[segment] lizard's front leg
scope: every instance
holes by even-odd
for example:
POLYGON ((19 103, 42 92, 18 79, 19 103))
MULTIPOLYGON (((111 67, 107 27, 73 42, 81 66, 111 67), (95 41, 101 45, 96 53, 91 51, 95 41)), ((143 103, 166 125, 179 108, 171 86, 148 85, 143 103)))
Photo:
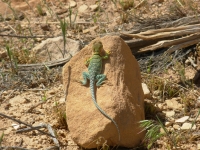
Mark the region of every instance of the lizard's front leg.
POLYGON ((108 59, 110 54, 110 51, 105 51, 105 55, 101 57, 103 58, 101 59, 108 59))
POLYGON ((97 83, 96 84, 97 87, 101 86, 104 82, 105 78, 106 80, 106 75, 102 74, 100 74, 96 76, 97 83))
POLYGON ((87 83, 87 79, 89 79, 89 74, 87 72, 83 72, 82 74, 83 78, 82 82, 81 80, 82 85, 86 85, 87 83))

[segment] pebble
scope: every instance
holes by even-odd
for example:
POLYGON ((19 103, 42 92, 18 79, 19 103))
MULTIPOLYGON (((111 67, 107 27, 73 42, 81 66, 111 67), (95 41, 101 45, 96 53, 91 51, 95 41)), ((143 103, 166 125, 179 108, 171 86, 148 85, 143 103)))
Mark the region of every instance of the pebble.
POLYGON ((173 127, 174 129, 179 130, 180 130, 180 126, 176 124, 174 124, 173 127))
POLYGON ((142 87, 144 95, 144 98, 151 98, 150 91, 148 87, 145 83, 142 83, 142 87))
POLYGON ((77 3, 76 2, 71 0, 70 2, 69 0, 69 4, 70 8, 73 8, 77 6, 77 3))
POLYGON ((184 123, 181 127, 182 130, 186 130, 191 129, 191 126, 192 128, 194 131, 196 129, 196 125, 194 123, 193 128, 192 125, 192 123, 184 123))
POLYGON ((168 127, 172 125, 174 123, 172 122, 165 122, 165 126, 168 127))
POLYGON ((165 104, 166 103, 168 108, 174 109, 178 109, 182 108, 182 104, 180 104, 177 100, 177 98, 173 98, 169 100, 165 100, 165 104))
POLYGON ((157 90, 153 92, 154 97, 155 96, 159 96, 161 92, 160 90, 157 90))
POLYGON ((182 123, 189 119, 189 116, 185 116, 181 118, 180 118, 175 121, 176 122, 182 123))
POLYGON ((96 11, 98 9, 98 5, 91 5, 89 6, 91 10, 92 11, 96 11))
POLYGON ((88 8, 88 6, 84 4, 82 5, 78 8, 78 12, 80 13, 84 13, 88 8))
POLYGON ((200 150, 200 143, 198 143, 197 146, 197 150, 200 150))
POLYGON ((165 112, 167 117, 171 117, 175 115, 175 112, 173 111, 168 111, 166 112, 165 112))

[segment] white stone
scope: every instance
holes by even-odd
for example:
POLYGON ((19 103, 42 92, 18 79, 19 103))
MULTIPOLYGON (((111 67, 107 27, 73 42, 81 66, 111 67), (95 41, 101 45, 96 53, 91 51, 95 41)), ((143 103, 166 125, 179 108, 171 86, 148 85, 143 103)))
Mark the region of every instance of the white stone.
POLYGON ((144 98, 151 98, 150 91, 148 87, 145 83, 142 83, 142 87, 144 94, 144 98))
POLYGON ((173 98, 169 100, 165 100, 165 104, 166 103, 168 108, 173 109, 178 109, 182 108, 182 104, 180 104, 177 100, 177 98, 173 98))
POLYGON ((197 146, 197 150, 200 150, 200 143, 198 143, 197 146))
POLYGON ((171 117, 175 115, 175 112, 173 111, 168 111, 166 112, 165 112, 167 117, 171 117))
POLYGON ((193 128, 192 125, 192 123, 184 123, 181 128, 182 130, 186 130, 191 129, 191 126, 192 128, 194 131, 196 129, 196 125, 194 123, 193 128))
POLYGON ((77 3, 75 1, 71 0, 69 2, 70 9, 71 8, 73 8, 77 6, 77 3))
POLYGON ((59 103, 61 104, 65 103, 65 98, 63 97, 64 98, 60 98, 59 103))
POLYGON ((182 123, 189 119, 189 116, 185 116, 181 118, 180 118, 175 121, 176 122, 182 123))
POLYGON ((91 10, 92 11, 96 11, 98 9, 98 5, 91 5, 89 6, 91 10))
POLYGON ((168 127, 172 125, 174 123, 172 122, 165 122, 165 126, 168 127))
POLYGON ((78 12, 81 13, 87 12, 86 11, 88 8, 88 6, 84 4, 82 5, 78 8, 78 12))
POLYGON ((18 124, 12 124, 12 127, 16 130, 20 128, 20 125, 18 124))
POLYGON ((174 129, 179 130, 180 128, 180 126, 176 124, 174 124, 173 127, 174 129))

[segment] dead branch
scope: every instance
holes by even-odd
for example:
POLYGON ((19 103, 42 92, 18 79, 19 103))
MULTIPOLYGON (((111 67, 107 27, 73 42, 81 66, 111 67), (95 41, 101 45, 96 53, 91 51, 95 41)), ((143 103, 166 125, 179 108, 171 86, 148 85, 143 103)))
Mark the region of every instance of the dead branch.
POLYGON ((39 69, 47 67, 52 67, 60 65, 65 63, 69 61, 71 59, 69 58, 62 58, 64 59, 54 60, 56 61, 51 61, 43 63, 31 64, 21 64, 17 66, 19 71, 26 70, 24 71, 34 69, 36 68, 39 69))
POLYGON ((200 24, 196 24, 194 25, 190 25, 175 27, 166 28, 156 29, 150 30, 143 32, 138 33, 141 35, 149 35, 158 33, 163 32, 175 31, 182 30, 192 29, 196 28, 200 28, 200 24))
POLYGON ((59 150, 60 148, 59 141, 57 139, 53 129, 51 126, 52 125, 42 123, 42 124, 39 125, 34 127, 22 129, 19 130, 15 133, 29 132, 29 131, 38 130, 41 128, 47 128, 49 133, 50 134, 53 141, 56 146, 54 146, 46 149, 48 149, 49 150, 55 148, 53 149, 58 149, 59 150))
POLYGON ((32 112, 32 110, 40 105, 44 104, 45 102, 46 101, 42 101, 33 106, 29 109, 27 111, 28 113, 32 112))
POLYGON ((32 149, 28 149, 20 147, 13 146, 3 147, 0 146, 0 150, 4 150, 2 149, 9 150, 34 150, 32 149))
MULTIPOLYGON (((32 128, 32 126, 28 124, 16 119, 1 113, 0 112, 0 116, 2 116, 9 119, 19 123, 22 124, 23 124, 31 128, 32 128)), ((41 133, 52 137, 53 136, 45 132, 38 129, 35 129, 39 132, 41 132, 41 133)))
MULTIPOLYGON (((167 28, 174 27, 172 28, 185 25, 199 24, 200 22, 200 15, 193 15, 195 16, 190 16, 181 18, 177 20, 169 22, 156 25, 156 28, 160 29, 161 28, 167 28)), ((155 29, 155 25, 152 26, 144 27, 136 30, 134 29, 130 31, 126 32, 123 33, 130 34, 134 34, 145 31, 153 29, 155 29)))
POLYGON ((47 127, 43 124, 40 124, 40 125, 32 127, 33 128, 28 127, 28 128, 19 129, 15 132, 17 133, 28 132, 35 130, 42 129, 40 128, 44 128, 47 127))
POLYGON ((7 34, 0 34, 0 36, 14 37, 19 38, 54 38, 58 36, 51 36, 39 35, 31 36, 19 35, 9 34, 11 35, 7 34))
POLYGON ((146 36, 139 34, 127 34, 121 33, 124 35, 129 36, 133 38, 139 38, 145 40, 153 40, 163 38, 171 37, 175 37, 187 35, 192 34, 199 32, 200 32, 200 28, 195 28, 191 29, 177 31, 169 32, 162 32, 154 35, 146 36))
POLYGON ((180 38, 173 40, 166 40, 160 41, 155 44, 145 47, 140 49, 139 52, 152 51, 160 48, 169 47, 174 45, 179 44, 192 40, 199 38, 200 38, 200 34, 193 34, 182 38, 180 38))
POLYGON ((189 46, 196 44, 200 42, 200 39, 197 39, 193 40, 186 42, 176 45, 173 46, 169 48, 166 52, 166 54, 170 54, 175 51, 189 46))

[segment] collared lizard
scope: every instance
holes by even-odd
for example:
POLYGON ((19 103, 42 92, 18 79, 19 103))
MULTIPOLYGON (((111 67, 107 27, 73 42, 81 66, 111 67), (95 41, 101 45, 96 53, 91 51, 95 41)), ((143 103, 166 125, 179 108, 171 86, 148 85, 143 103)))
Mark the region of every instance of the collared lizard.
POLYGON ((87 79, 91 80, 90 81, 90 87, 92 99, 97 109, 107 118, 113 122, 116 127, 118 132, 119 140, 120 142, 120 133, 119 128, 117 124, 110 116, 105 113, 97 103, 94 90, 94 86, 95 82, 97 87, 101 86, 101 85, 104 81, 107 75, 101 74, 102 66, 102 59, 108 59, 110 53, 108 52, 107 51, 105 56, 101 56, 100 54, 103 48, 103 46, 101 42, 99 41, 95 41, 93 45, 93 53, 92 57, 86 60, 86 65, 90 65, 88 67, 88 72, 84 72, 82 73, 83 77, 82 85, 86 85, 87 83, 87 79))

